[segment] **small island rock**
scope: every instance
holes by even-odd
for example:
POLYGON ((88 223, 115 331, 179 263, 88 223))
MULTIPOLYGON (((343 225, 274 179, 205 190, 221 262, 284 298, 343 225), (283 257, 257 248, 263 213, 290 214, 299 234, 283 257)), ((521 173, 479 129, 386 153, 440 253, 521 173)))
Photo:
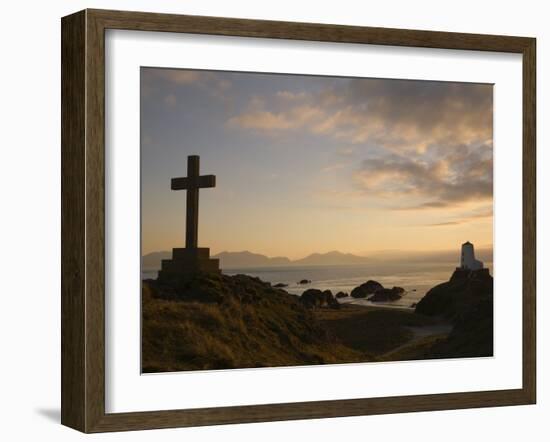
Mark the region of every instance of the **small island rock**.
POLYGON ((374 302, 389 302, 398 300, 402 297, 405 292, 403 288, 399 287, 393 287, 392 289, 384 288, 376 290, 376 292, 372 296, 368 298, 369 301, 374 302))
POLYGON ((305 291, 299 298, 303 305, 308 308, 339 308, 340 306, 338 302, 330 290, 322 291, 318 289, 309 289, 305 291))
POLYGON ((370 280, 365 283, 353 289, 350 295, 355 298, 366 298, 367 295, 374 294, 377 290, 385 288, 381 284, 374 280, 370 280))
POLYGON ((348 293, 342 292, 341 291, 339 292, 335 295, 335 298, 340 299, 340 298, 344 298, 349 296, 348 293))
POLYGON ((305 284, 309 284, 313 281, 307 279, 303 279, 299 281, 298 284, 305 285, 305 284))

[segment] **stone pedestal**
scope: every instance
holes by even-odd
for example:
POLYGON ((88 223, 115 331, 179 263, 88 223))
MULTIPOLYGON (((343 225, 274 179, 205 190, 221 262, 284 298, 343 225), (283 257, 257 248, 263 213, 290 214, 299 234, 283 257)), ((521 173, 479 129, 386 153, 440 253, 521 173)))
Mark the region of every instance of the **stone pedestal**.
POLYGON ((211 259, 209 255, 209 248, 173 248, 172 259, 168 260, 162 260, 161 267, 158 276, 158 280, 164 282, 172 282, 186 278, 193 274, 202 273, 213 273, 217 274, 221 273, 218 259, 211 259))

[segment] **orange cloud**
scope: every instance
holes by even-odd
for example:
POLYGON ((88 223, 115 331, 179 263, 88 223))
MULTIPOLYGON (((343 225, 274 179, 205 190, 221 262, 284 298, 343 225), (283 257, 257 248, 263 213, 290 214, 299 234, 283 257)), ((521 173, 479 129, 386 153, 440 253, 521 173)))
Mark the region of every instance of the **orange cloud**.
POLYGON ((200 71, 193 70, 175 69, 157 69, 155 71, 156 75, 169 81, 178 84, 188 84, 197 82, 201 80, 208 73, 203 73, 200 71))
POLYGON ((408 154, 381 153, 364 160, 354 175, 355 184, 372 197, 402 197, 405 201, 412 196, 421 201, 414 205, 403 206, 403 201, 395 201, 402 210, 450 207, 468 201, 485 201, 491 199, 493 194, 492 149, 488 145, 474 146, 459 145, 451 148, 430 148, 423 154, 412 155, 408 154))
POLYGON ((239 127, 250 129, 266 130, 267 131, 292 128, 295 124, 284 115, 277 114, 267 111, 255 111, 250 113, 239 115, 228 120, 228 126, 239 127))
POLYGON ((407 150, 422 153, 433 144, 469 144, 492 139, 492 85, 421 81, 364 79, 350 79, 346 86, 325 90, 316 94, 294 93, 282 90, 274 95, 279 101, 267 96, 262 98, 262 111, 270 113, 277 117, 271 119, 274 124, 265 124, 265 118, 253 117, 259 111, 250 106, 248 110, 231 118, 232 126, 250 130, 273 131, 304 129, 315 135, 328 137, 353 144, 373 143, 395 151, 407 150), (281 106, 281 97, 287 106, 281 106))

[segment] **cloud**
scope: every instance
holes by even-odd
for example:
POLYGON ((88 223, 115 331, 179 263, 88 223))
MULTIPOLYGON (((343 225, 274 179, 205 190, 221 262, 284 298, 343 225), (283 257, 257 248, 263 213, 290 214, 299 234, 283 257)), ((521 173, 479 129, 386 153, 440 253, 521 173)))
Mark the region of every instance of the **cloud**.
POLYGON ((276 97, 282 100, 288 101, 303 100, 307 98, 307 94, 304 92, 299 92, 283 91, 279 91, 276 93, 276 97))
MULTIPOLYGON (((269 95, 251 97, 246 108, 226 121, 229 127, 272 134, 288 133, 290 137, 305 133, 346 144, 350 147, 336 149, 336 155, 351 156, 361 160, 352 177, 355 188, 367 198, 391 201, 400 210, 448 209, 473 201, 482 202, 490 200, 493 192, 492 159, 492 85, 425 81, 366 79, 340 79, 336 81, 327 80, 324 89, 315 93, 301 93, 282 91, 269 95)), ((454 225, 459 221, 451 220, 440 225, 454 225)))
POLYGON ((156 68, 142 68, 142 90, 147 91, 146 95, 149 96, 153 91, 161 89, 166 86, 170 87, 172 91, 176 91, 180 88, 195 87, 207 92, 212 96, 225 101, 228 99, 227 95, 233 85, 231 79, 227 77, 228 73, 220 73, 213 71, 207 71, 180 69, 156 68))
POLYGON ((396 199, 396 209, 403 210, 438 209, 459 205, 466 202, 475 201, 479 202, 491 200, 493 193, 492 153, 491 144, 477 145, 460 145, 444 148, 429 148, 426 152, 419 154, 399 154, 392 152, 384 152, 363 161, 353 176, 356 186, 371 197, 396 199), (415 202, 403 205, 407 200, 415 202))
MULTIPOLYGON (((488 84, 473 84, 452 82, 371 79, 326 79, 317 91, 292 92, 285 90, 250 98, 246 106, 226 121, 229 128, 295 137, 307 134, 346 146, 335 150, 335 155, 353 157, 359 161, 351 178, 354 189, 366 199, 401 210, 447 209, 491 200, 493 193, 492 158, 493 116, 492 86, 488 84)), ((455 225, 462 221, 444 220, 436 225, 455 225)))
POLYGON ((253 115, 260 110, 249 107, 239 114, 232 117, 230 125, 248 130, 271 131, 305 130, 313 134, 355 144, 374 144, 397 151, 404 150, 422 152, 434 144, 467 144, 492 140, 492 86, 487 84, 476 84, 424 81, 367 79, 339 79, 316 94, 279 91, 274 96, 265 96, 262 112, 269 113, 278 124, 266 125, 264 119, 255 119, 253 115), (313 111, 308 118, 295 118, 307 109, 313 111))
POLYGON ((319 119, 323 114, 322 110, 316 107, 308 105, 302 105, 294 107, 289 112, 275 112, 266 110, 266 101, 262 98, 255 96, 249 101, 246 112, 230 118, 226 124, 229 127, 237 127, 271 132, 288 129, 295 129, 303 127, 319 119))
POLYGON ((283 115, 273 113, 266 111, 258 111, 246 114, 231 118, 228 122, 228 126, 239 126, 245 128, 250 128, 262 130, 266 130, 287 129, 292 127, 293 123, 283 115))
POLYGON ((200 71, 179 69, 155 69, 156 76, 163 79, 167 80, 173 83, 180 84, 189 84, 198 82, 210 73, 200 71))
POLYGON ((491 206, 480 211, 465 213, 460 216, 452 220, 439 222, 434 223, 424 224, 424 226, 429 227, 443 227, 461 225, 476 221, 487 219, 493 219, 493 210, 491 206))
POLYGON ((463 221, 450 221, 446 222, 443 222, 430 224, 426 224, 426 226, 433 227, 438 227, 451 226, 463 224, 463 221))

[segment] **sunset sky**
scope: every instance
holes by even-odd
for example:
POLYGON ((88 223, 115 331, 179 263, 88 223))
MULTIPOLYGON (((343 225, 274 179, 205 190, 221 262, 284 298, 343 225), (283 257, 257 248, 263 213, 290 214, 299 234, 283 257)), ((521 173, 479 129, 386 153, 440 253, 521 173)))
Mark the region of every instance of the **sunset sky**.
POLYGON ((186 176, 187 155, 198 154, 201 158, 201 174, 216 174, 218 187, 200 190, 199 246, 211 248, 211 252, 248 250, 266 255, 299 258, 314 252, 336 250, 362 255, 384 250, 421 251, 458 249, 467 239, 479 247, 492 247, 492 219, 493 168, 492 129, 493 112, 492 85, 420 81, 367 79, 141 68, 142 254, 185 246, 185 191, 170 191, 170 178, 186 176))

